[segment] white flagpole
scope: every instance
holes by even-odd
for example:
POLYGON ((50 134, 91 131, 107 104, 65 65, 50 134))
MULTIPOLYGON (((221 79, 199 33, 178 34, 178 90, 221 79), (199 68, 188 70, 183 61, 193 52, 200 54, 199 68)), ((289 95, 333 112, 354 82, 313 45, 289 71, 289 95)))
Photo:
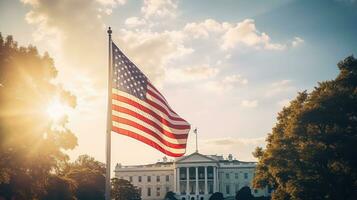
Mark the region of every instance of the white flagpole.
POLYGON ((105 190, 105 200, 111 200, 110 193, 111 188, 110 179, 111 181, 110 177, 111 169, 110 171, 111 163, 111 136, 112 120, 111 122, 112 114, 111 108, 112 106, 111 102, 112 90, 112 40, 111 36, 112 32, 111 27, 109 27, 107 32, 109 37, 109 45, 108 68, 108 92, 107 115, 107 120, 106 141, 106 169, 105 190))

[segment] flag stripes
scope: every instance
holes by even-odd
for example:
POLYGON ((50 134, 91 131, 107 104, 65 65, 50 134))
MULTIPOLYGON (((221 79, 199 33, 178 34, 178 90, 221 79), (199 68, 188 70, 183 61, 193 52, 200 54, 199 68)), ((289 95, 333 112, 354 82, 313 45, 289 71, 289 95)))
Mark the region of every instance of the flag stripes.
MULTIPOLYGON (((157 149, 170 156, 178 157, 183 155, 185 151, 188 134, 190 127, 187 122, 181 119, 176 120, 172 115, 168 116, 168 108, 165 108, 157 104, 145 102, 119 90, 113 89, 112 91, 113 95, 112 102, 112 114, 113 126, 112 130, 124 135, 126 135, 139 140, 157 149), (145 138, 145 141, 141 140, 145 138)), ((157 98, 153 97, 152 102, 157 102, 157 98)))
POLYGON ((170 156, 179 157, 185 154, 188 134, 190 130, 190 124, 179 116, 169 105, 167 101, 159 91, 151 84, 147 78, 120 50, 114 43, 112 43, 113 63, 113 71, 112 104, 112 131, 131 137, 151 146, 170 156))

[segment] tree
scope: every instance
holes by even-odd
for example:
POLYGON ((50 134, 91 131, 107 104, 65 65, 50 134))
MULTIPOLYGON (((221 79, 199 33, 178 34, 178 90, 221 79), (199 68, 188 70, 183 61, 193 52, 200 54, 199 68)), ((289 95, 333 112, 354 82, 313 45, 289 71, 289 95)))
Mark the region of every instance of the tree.
POLYGON ((19 47, 10 35, 5 40, 0 33, 0 194, 12 198, 20 200, 25 199, 41 199, 46 193, 45 188, 51 173, 55 170, 58 164, 67 161, 68 157, 63 150, 73 149, 77 144, 77 140, 73 133, 67 128, 67 118, 64 116, 56 122, 48 116, 47 108, 55 99, 68 106, 74 108, 76 104, 75 97, 58 85, 53 82, 57 75, 57 71, 52 60, 47 53, 40 55, 35 47, 31 46, 27 47, 19 47))
POLYGON ((123 179, 113 178, 111 181, 111 188, 112 186, 111 192, 111 196, 116 200, 140 200, 141 198, 138 189, 132 185, 129 181, 123 179))
POLYGON ((73 180, 66 178, 61 177, 54 175, 53 175, 49 177, 48 182, 46 189, 46 193, 42 200, 75 200, 74 196, 74 192, 76 188, 76 184, 73 180))
POLYGON ((323 199, 355 199, 357 184, 357 150, 356 146, 357 142, 357 60, 351 55, 338 64, 340 74, 333 80, 319 83, 311 93, 303 92, 278 114, 277 123, 267 140, 266 150, 258 149, 255 153, 259 161, 256 170, 254 181, 254 187, 264 187, 268 185, 274 188, 272 199, 302 199, 307 200, 312 199, 316 200, 323 199))
POLYGON ((87 155, 82 155, 77 158, 75 162, 66 164, 63 168, 59 173, 62 177, 69 178, 75 182, 76 186, 74 191, 75 197, 79 200, 100 200, 104 199, 105 187, 105 165, 102 163, 87 155))
POLYGON ((175 198, 175 193, 171 191, 170 191, 168 192, 167 192, 164 198, 164 200, 177 200, 176 196, 175 198))
POLYGON ((216 193, 213 193, 209 199, 210 200, 223 200, 224 198, 223 194, 219 192, 214 192, 216 193))
POLYGON ((251 190, 250 187, 246 186, 242 187, 237 193, 235 199, 238 200, 253 200, 254 198, 255 197, 251 194, 251 190))

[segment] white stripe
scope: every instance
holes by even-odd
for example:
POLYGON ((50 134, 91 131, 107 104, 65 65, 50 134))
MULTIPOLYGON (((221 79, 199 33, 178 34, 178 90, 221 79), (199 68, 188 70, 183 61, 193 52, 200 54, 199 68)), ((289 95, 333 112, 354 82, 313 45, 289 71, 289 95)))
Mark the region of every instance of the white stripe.
MULTIPOLYGON (((122 92, 113 88, 112 92, 120 96, 123 96, 143 106, 152 111, 172 124, 177 125, 189 125, 188 123, 184 121, 180 121, 172 119, 171 119, 164 113, 154 107, 143 101, 134 96, 129 94, 125 92, 122 92)), ((121 102, 115 99, 112 99, 112 103, 115 105, 117 105, 122 106, 120 105, 125 104, 130 105, 124 102, 121 102)), ((140 109, 138 109, 134 107, 136 109, 130 109, 136 111, 140 109)))
POLYGON ((157 92, 155 88, 149 85, 148 84, 147 89, 148 89, 153 92, 158 96, 167 104, 168 104, 168 103, 161 93, 157 92))
POLYGON ((148 92, 146 96, 147 98, 148 99, 152 101, 160 106, 170 114, 171 116, 180 118, 180 116, 179 116, 175 113, 170 110, 168 105, 164 104, 155 97, 151 95, 148 92))
POLYGON ((185 148, 179 149, 169 147, 164 144, 156 138, 145 132, 141 130, 134 127, 128 125, 115 122, 113 122, 113 126, 119 128, 127 130, 133 132, 146 138, 154 142, 160 146, 164 149, 171 152, 176 154, 180 154, 185 153, 185 148))
MULTIPOLYGON (((132 116, 125 113, 120 113, 116 111, 115 110, 112 114, 115 116, 116 116, 127 119, 141 125, 157 134, 158 136, 162 137, 167 141, 174 144, 181 144, 186 143, 187 139, 174 139, 169 137, 162 133, 157 129, 149 124, 132 116)), ((186 133, 187 135, 189 130, 183 130, 182 134, 186 133)))
MULTIPOLYGON (((142 111, 137 109, 133 106, 129 105, 130 104, 121 103, 120 106, 128 109, 133 111, 134 112, 139 114, 148 119, 152 121, 160 127, 161 127, 166 131, 170 132, 174 134, 180 135, 181 134, 188 134, 189 130, 189 128, 187 129, 178 129, 172 128, 162 123, 154 117, 142 111), (131 110, 134 109, 136 110, 131 110)), ((142 121, 134 116, 125 113, 121 113, 117 111, 113 110, 112 113, 115 116, 119 117, 130 116, 131 118, 135 118, 136 121, 142 121)), ((144 126, 153 126, 143 121, 145 124, 144 126)), ((153 128, 154 128, 157 130, 154 126, 153 128)))
MULTIPOLYGON (((150 119, 158 125, 160 126, 162 125, 166 127, 165 130, 172 130, 169 132, 173 131, 178 133, 176 134, 180 134, 180 129, 175 129, 170 127, 170 125, 166 125, 164 124, 159 120, 150 114, 147 113, 130 104, 113 99, 112 100, 112 104, 118 106, 128 109, 141 115, 149 119, 150 119)), ((169 122, 174 125, 188 125, 186 122, 182 121, 174 121, 164 117, 166 116, 162 116, 163 118, 169 122)), ((183 129, 181 130, 185 130, 187 129, 183 129)), ((159 114, 158 114, 159 116, 161 115, 159 114)))

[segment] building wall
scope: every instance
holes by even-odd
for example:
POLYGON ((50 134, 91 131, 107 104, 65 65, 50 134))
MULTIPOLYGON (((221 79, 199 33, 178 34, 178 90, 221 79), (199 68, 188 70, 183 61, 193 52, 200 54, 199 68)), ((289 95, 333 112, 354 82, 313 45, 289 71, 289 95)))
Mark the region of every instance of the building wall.
POLYGON ((218 169, 219 177, 219 191, 226 197, 235 196, 236 192, 238 192, 242 187, 247 186, 251 188, 252 190, 252 194, 257 197, 260 196, 266 196, 270 195, 268 194, 266 189, 256 189, 256 190, 252 188, 252 182, 253 180, 255 167, 253 166, 244 167, 242 166, 231 166, 234 164, 230 164, 232 165, 228 167, 222 167, 218 169))
POLYGON ((153 167, 121 168, 117 168, 115 171, 115 177, 127 180, 131 182, 135 186, 140 190, 141 196, 143 200, 160 200, 164 198, 165 194, 169 191, 174 191, 174 180, 173 167, 165 167, 153 167), (140 180, 141 177, 141 182, 140 180))
MULTIPOLYGON (((142 200, 162 200, 168 191, 175 191, 175 177, 174 175, 175 167, 174 163, 156 163, 158 164, 126 167, 116 167, 115 173, 115 177, 126 179, 141 190, 142 200), (168 180, 166 180, 166 176, 168 176, 168 180)), ((252 182, 256 163, 252 162, 244 162, 223 160, 225 161, 219 161, 218 174, 218 191, 222 193, 226 197, 234 197, 237 191, 238 191, 245 186, 252 188, 252 182)), ((255 196, 269 196, 267 189, 260 189, 256 190, 252 189, 252 194, 255 196)), ((203 195, 205 200, 207 200, 210 195, 203 195)), ((191 166, 200 166, 198 163, 191 166)), ((182 195, 179 200, 183 197, 182 195)))

